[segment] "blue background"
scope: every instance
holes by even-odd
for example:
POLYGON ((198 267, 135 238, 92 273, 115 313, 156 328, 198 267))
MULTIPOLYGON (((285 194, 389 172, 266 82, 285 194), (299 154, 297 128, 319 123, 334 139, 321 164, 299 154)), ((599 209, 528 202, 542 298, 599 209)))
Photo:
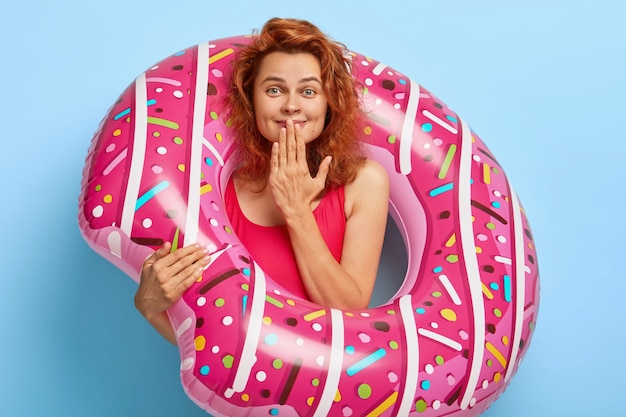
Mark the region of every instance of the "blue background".
POLYGON ((625 3, 619 0, 569 1, 357 1, 318 0, 314 2, 261 1, 18 1, 0 6, 0 204, 3 221, 0 243, 2 295, 0 305, 0 416, 205 416, 186 396, 179 383, 177 349, 161 339, 132 307, 135 283, 89 249, 79 234, 76 218, 82 166, 92 135, 107 109, 138 73, 175 51, 206 40, 248 33, 274 15, 310 19, 332 37, 404 73, 425 86, 467 120, 501 162, 521 198, 532 225, 539 256, 542 288, 539 319, 531 347, 510 387, 484 416, 623 416, 626 365, 624 348, 626 276, 624 266, 626 137, 625 133, 626 59, 625 3))

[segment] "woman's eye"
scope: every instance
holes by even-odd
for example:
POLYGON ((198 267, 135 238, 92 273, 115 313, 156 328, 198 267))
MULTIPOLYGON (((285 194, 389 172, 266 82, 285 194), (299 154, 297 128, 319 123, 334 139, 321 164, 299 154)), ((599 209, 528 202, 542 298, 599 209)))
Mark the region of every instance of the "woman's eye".
POLYGON ((314 96, 315 94, 315 90, 311 89, 305 89, 303 92, 304 95, 307 96, 314 96))
POLYGON ((272 87, 267 90, 268 94, 272 95, 276 95, 280 93, 280 91, 279 89, 275 87, 272 87))

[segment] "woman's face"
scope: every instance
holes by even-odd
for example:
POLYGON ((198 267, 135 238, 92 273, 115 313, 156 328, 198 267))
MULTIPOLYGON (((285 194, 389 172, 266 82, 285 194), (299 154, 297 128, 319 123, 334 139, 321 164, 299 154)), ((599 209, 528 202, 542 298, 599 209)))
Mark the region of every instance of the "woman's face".
POLYGON ((277 142, 281 128, 286 126, 286 120, 291 120, 300 125, 305 143, 309 143, 317 138, 321 133, 324 127, 327 109, 327 100, 322 89, 322 82, 320 65, 315 57, 308 53, 299 53, 291 54, 280 52, 274 52, 265 56, 260 63, 254 83, 253 94, 253 102, 257 126, 262 136, 272 142, 277 142))

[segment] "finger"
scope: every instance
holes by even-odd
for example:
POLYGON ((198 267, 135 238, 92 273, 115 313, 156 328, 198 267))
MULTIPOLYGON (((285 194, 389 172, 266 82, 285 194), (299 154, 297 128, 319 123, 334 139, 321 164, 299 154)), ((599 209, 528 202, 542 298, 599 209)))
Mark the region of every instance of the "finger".
POLYGON ((169 270, 169 275, 176 275, 189 266, 201 259, 208 254, 208 249, 197 244, 193 244, 179 249, 171 253, 162 261, 169 270))
POLYGON ((318 169, 318 171, 315 178, 316 182, 319 184, 320 188, 324 188, 325 187, 326 179, 328 175, 330 169, 330 165, 332 161, 332 157, 330 156, 326 156, 320 165, 318 169))
POLYGON ((210 262, 210 256, 206 256, 201 259, 191 265, 190 265, 180 272, 173 281, 175 282, 175 290, 182 293, 192 286, 194 282, 198 281, 204 271, 206 267, 210 262))
POLYGON ((298 163, 302 164, 307 165, 306 150, 306 145, 304 141, 303 136, 302 127, 298 124, 294 125, 295 131, 295 135, 296 155, 296 159, 298 163))
POLYGON ((270 158, 271 165, 272 169, 272 172, 275 176, 278 172, 279 166, 279 152, 280 146, 278 142, 277 142, 272 143, 270 158))
POLYGON ((279 147, 278 168, 285 166, 287 161, 286 147, 287 137, 287 128, 281 128, 280 130, 278 143, 279 147))
POLYGON ((288 120, 286 124, 286 134, 287 156, 287 162, 297 162, 297 146, 295 128, 294 121, 288 120))
POLYGON ((144 265, 148 265, 152 264, 168 255, 170 253, 171 247, 171 242, 167 242, 151 254, 146 259, 144 263, 144 265))

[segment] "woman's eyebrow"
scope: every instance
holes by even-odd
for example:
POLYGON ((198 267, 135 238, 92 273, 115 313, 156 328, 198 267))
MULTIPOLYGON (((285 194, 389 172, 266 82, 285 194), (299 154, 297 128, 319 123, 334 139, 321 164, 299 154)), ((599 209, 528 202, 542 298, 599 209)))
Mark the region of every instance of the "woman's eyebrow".
MULTIPOLYGON (((274 82, 282 83, 286 83, 286 79, 276 76, 269 76, 264 79, 261 83, 274 82)), ((311 82, 316 82, 320 84, 321 85, 322 83, 317 76, 310 76, 308 77, 303 78, 297 83, 301 84, 311 82)))

